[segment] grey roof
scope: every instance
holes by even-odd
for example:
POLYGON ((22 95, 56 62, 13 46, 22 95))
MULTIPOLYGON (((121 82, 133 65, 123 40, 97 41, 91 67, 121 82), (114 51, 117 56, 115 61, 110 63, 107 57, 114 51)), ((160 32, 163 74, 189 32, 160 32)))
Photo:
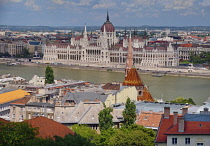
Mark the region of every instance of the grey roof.
POLYGON ((185 121, 195 121, 206 122, 210 122, 210 114, 185 114, 184 117, 185 121))
POLYGON ((44 106, 49 107, 55 107, 55 104, 48 103, 36 102, 33 102, 25 104, 28 106, 36 106, 40 107, 44 106))
MULTIPOLYGON (((164 107, 170 107, 170 112, 171 114, 175 111, 179 113, 180 115, 182 112, 182 110, 181 109, 187 105, 185 104, 177 104, 167 103, 151 102, 142 101, 139 101, 135 102, 137 113, 141 112, 142 111, 147 111, 160 112, 164 112, 164 107)), ((118 109, 124 109, 125 107, 125 105, 122 105, 114 108, 118 109)))
POLYGON ((111 113, 113 116, 113 122, 119 122, 124 121, 123 114, 122 115, 123 109, 113 109, 113 112, 111 113))
POLYGON ((29 41, 28 43, 31 45, 39 46, 41 43, 42 42, 36 41, 29 41))
POLYGON ((0 90, 0 94, 10 92, 18 89, 8 89, 4 88, 0 90))
MULTIPOLYGON (((91 103, 87 104, 89 103, 80 102, 75 108, 72 112, 70 116, 69 114, 69 118, 65 119, 68 121, 64 121, 62 122, 69 123, 80 123, 78 122, 89 124, 86 122, 90 122, 88 118, 92 116, 94 113, 94 117, 97 117, 98 112, 102 109, 103 109, 103 104, 101 102, 91 103), (91 109, 93 107, 96 109, 91 109)), ((94 121, 91 122, 98 122, 94 120, 94 121)))
POLYGON ((92 106, 89 108, 88 109, 81 118, 78 123, 79 124, 97 124, 99 123, 98 116, 99 118, 98 114, 103 108, 102 103, 101 106, 92 106))
POLYGON ((109 95, 101 95, 97 93, 91 92, 80 92, 72 93, 71 92, 67 93, 67 95, 63 98, 62 103, 63 104, 64 104, 66 100, 74 100, 76 103, 77 105, 80 101, 84 101, 86 99, 90 101, 94 101, 95 99, 99 99, 100 101, 104 103, 106 100, 108 96, 109 95))

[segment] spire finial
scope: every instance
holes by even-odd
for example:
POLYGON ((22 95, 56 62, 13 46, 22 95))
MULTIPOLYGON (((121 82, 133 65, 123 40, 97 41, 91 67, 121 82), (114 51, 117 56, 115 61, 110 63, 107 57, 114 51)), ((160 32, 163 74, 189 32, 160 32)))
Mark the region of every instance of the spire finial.
POLYGON ((107 21, 109 21, 109 17, 108 10, 107 8, 107 21))

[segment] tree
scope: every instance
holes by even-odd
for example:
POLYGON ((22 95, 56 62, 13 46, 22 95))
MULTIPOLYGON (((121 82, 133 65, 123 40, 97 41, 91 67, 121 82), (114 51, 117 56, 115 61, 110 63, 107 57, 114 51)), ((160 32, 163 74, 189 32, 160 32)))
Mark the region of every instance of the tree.
POLYGON ((54 78, 53 69, 49 66, 47 66, 45 72, 45 84, 50 84, 54 83, 54 78))
POLYGON ((99 127, 101 132, 104 130, 111 128, 112 128, 113 124, 112 119, 113 119, 113 115, 112 117, 111 112, 114 110, 110 108, 106 108, 106 107, 104 104, 105 108, 104 109, 100 111, 98 115, 99 115, 99 127))
POLYGON ((20 122, 10 122, 8 123, 7 123, 0 125, 0 145, 24 145, 29 141, 33 139, 35 139, 35 137, 38 133, 38 132, 37 128, 32 128, 30 124, 29 126, 28 123, 24 122, 18 123, 20 122))
POLYGON ((173 103, 177 103, 188 104, 196 105, 192 98, 186 99, 182 97, 178 97, 174 100, 169 102, 173 103))
POLYGON ((124 121, 124 125, 127 127, 133 124, 134 124, 134 123, 136 119, 136 107, 134 102, 131 102, 130 98, 127 98, 126 105, 125 103, 125 108, 123 112, 124 121))
POLYGON ((115 135, 110 138, 109 141, 108 145, 123 146, 134 145, 145 146, 149 146, 154 145, 155 133, 152 129, 148 129, 140 125, 132 124, 132 125, 125 128, 122 128, 118 130, 117 129, 115 135))
POLYGON ((91 141, 96 137, 97 133, 96 131, 91 129, 92 128, 85 126, 87 125, 79 125, 77 124, 72 126, 72 130, 78 134, 82 137, 88 139, 90 141, 91 141))

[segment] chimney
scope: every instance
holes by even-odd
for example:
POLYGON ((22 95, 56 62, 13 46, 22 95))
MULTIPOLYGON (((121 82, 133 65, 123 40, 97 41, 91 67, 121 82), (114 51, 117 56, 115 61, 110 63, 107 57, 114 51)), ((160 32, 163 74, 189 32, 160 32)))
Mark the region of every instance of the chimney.
POLYGON ((183 109, 182 107, 182 116, 183 116, 188 113, 188 108, 184 107, 183 109))
POLYGON ((206 106, 204 109, 205 114, 206 113, 208 113, 208 108, 206 106))
POLYGON ((89 100, 88 99, 84 99, 83 103, 84 102, 89 102, 89 100))
POLYGON ((164 107, 164 117, 165 119, 169 119, 170 113, 170 107, 164 107))
POLYGON ((184 132, 184 122, 185 122, 183 117, 179 117, 178 120, 178 132, 184 132))
POLYGON ((177 124, 178 112, 173 112, 174 116, 173 114, 173 126, 177 124))

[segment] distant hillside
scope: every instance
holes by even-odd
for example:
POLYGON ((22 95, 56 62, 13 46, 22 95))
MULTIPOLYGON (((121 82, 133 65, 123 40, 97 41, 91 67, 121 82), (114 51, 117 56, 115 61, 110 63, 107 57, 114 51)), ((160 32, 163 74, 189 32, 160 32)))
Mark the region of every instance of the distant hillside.
MULTIPOLYGON (((85 26, 16 26, 4 25, 0 25, 0 29, 3 30, 20 31, 47 31, 64 30, 82 31, 83 31, 85 26)), ((173 30, 177 30, 194 31, 210 31, 210 26, 188 26, 184 27, 166 26, 149 26, 146 25, 142 26, 115 26, 116 29, 126 29, 128 30, 133 29, 137 29, 146 30, 144 29, 151 30, 160 30, 169 29, 173 31, 173 30)), ((101 26, 87 26, 88 31, 92 31, 99 30, 101 26)))

